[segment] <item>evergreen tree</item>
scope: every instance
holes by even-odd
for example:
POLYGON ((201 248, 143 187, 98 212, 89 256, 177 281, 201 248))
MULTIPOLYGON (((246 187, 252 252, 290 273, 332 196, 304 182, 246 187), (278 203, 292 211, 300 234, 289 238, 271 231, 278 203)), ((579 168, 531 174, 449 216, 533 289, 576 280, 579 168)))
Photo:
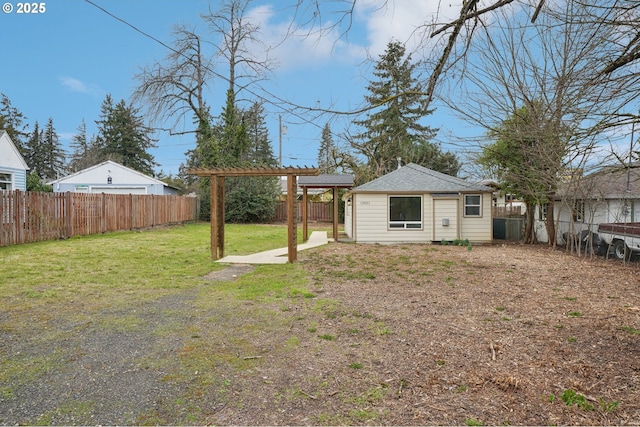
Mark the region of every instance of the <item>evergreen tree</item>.
POLYGON ((44 151, 42 147, 43 133, 39 126, 39 122, 35 121, 33 129, 23 149, 23 156, 26 162, 29 166, 32 174, 37 174, 41 179, 45 177, 42 173, 42 169, 44 169, 44 151))
POLYGON ((25 139, 29 137, 29 134, 27 130, 28 126, 22 122, 26 120, 26 118, 18 109, 12 106, 10 100, 4 93, 0 93, 0 130, 5 130, 25 159, 26 161, 25 150, 25 139))
POLYGON ((32 174, 36 174, 40 179, 45 180, 55 179, 64 172, 65 153, 61 146, 59 139, 54 127, 52 118, 50 118, 45 129, 41 129, 37 121, 35 122, 33 131, 25 146, 25 160, 30 167, 32 174))
POLYGON ((78 127, 78 132, 71 139, 71 144, 69 144, 72 151, 69 160, 69 171, 73 173, 86 168, 85 161, 89 152, 89 143, 87 140, 87 125, 82 118, 82 121, 78 127))
POLYGON ((242 111, 237 108, 233 91, 230 88, 227 92, 227 101, 221 115, 221 136, 222 140, 220 145, 222 153, 222 163, 227 166, 239 166, 248 163, 249 140, 242 111))
POLYGON ((53 124, 53 119, 49 118, 46 128, 44 129, 41 144, 41 149, 43 152, 43 162, 40 169, 40 176, 45 180, 58 178, 65 170, 65 152, 61 145, 53 124))
POLYGON ((85 122, 83 118, 77 129, 77 133, 73 136, 69 147, 73 150, 70 156, 70 160, 68 166, 69 172, 76 172, 99 163, 99 154, 97 149, 95 146, 95 138, 90 141, 87 138, 85 122))
POLYGON ((143 120, 134 107, 127 105, 123 99, 114 106, 111 96, 107 95, 101 107, 101 117, 95 122, 98 126, 98 134, 96 138, 96 146, 100 153, 100 161, 109 160, 115 161, 145 174, 153 176, 156 164, 153 157, 147 150, 156 146, 148 135, 148 128, 143 124, 143 120))
MULTIPOLYGON (((425 96, 422 86, 415 73, 417 64, 411 62, 411 56, 405 54, 405 48, 402 43, 391 41, 375 66, 374 75, 378 80, 371 81, 367 87, 369 94, 365 96, 366 103, 371 106, 371 112, 366 119, 354 122, 365 130, 354 136, 350 144, 357 153, 365 158, 367 164, 364 168, 359 165, 352 167, 357 173, 369 175, 357 177, 360 183, 383 175, 397 167, 399 157, 405 163, 412 162, 427 166, 440 166, 442 159, 433 159, 429 156, 441 157, 443 153, 430 141, 437 131, 421 123, 424 118, 433 112, 424 108, 425 96)), ((443 172, 452 173, 458 171, 457 161, 452 163, 450 159, 445 162, 447 166, 443 172)))
POLYGON ((250 164, 268 167, 275 167, 278 163, 274 155, 266 124, 263 106, 259 103, 255 102, 244 114, 244 122, 249 141, 248 154, 247 158, 250 164))
POLYGON ((323 129, 321 137, 320 146, 318 152, 318 167, 322 173, 329 174, 335 173, 335 164, 332 160, 335 147, 329 123, 326 123, 323 129))

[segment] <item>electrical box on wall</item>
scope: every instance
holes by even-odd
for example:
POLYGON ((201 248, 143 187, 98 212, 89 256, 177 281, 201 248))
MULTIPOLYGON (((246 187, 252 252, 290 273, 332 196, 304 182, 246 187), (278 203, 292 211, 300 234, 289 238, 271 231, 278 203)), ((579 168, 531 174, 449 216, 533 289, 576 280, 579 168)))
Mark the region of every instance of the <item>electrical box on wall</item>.
POLYGON ((442 221, 442 226, 444 227, 448 227, 449 225, 449 218, 443 218, 442 221))

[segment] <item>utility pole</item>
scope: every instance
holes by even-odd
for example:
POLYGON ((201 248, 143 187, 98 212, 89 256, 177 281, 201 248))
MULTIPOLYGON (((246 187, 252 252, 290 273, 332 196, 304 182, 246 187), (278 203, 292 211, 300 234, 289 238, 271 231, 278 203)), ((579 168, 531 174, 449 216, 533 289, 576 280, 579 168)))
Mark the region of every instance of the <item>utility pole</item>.
POLYGON ((282 136, 287 133, 287 127, 282 125, 282 117, 283 116, 279 115, 279 167, 281 168, 283 167, 282 156, 282 136))

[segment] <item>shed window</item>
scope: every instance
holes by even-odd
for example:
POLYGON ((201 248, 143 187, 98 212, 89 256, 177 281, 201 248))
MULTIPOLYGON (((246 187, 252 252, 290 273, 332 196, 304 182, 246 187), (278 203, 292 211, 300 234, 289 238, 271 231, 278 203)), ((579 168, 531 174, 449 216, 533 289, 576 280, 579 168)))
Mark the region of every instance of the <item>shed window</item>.
POLYGON ((469 217, 481 217, 481 195, 477 194, 473 194, 471 195, 464 195, 464 216, 469 217))
POLYGON ((575 200, 574 202, 573 211, 573 218, 574 222, 584 222, 585 207, 584 202, 583 200, 575 200))
POLYGON ((0 173, 0 190, 4 190, 11 191, 12 189, 12 175, 8 173, 0 173))
POLYGON ((389 196, 389 229, 418 229, 422 228, 422 196, 389 196))

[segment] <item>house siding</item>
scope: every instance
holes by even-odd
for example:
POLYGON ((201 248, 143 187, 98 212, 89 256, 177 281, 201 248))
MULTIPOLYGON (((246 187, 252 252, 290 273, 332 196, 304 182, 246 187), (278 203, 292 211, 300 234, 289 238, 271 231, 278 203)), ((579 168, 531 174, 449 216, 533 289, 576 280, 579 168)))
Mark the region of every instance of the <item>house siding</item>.
POLYGON ((6 167, 0 166, 0 173, 7 173, 11 175, 12 183, 11 182, 12 187, 11 190, 15 190, 26 191, 26 170, 6 167))
POLYGON ((378 194, 358 193, 352 195, 352 206, 346 206, 345 215, 345 231, 348 237, 362 243, 426 243, 445 240, 467 239, 473 243, 486 243, 492 241, 491 193, 482 194, 482 215, 478 217, 463 217, 463 197, 435 198, 430 194, 410 194, 423 196, 423 228, 419 230, 392 230, 388 228, 388 209, 389 197, 397 194, 378 194), (448 226, 443 226, 442 218, 446 218, 450 221, 448 226))
POLYGON ((95 193, 122 194, 174 195, 177 195, 177 190, 168 186, 156 179, 111 161, 107 161, 57 180, 51 182, 54 192, 72 192, 95 193))
MULTIPOLYGON (((624 222, 633 222, 640 221, 640 200, 634 199, 629 200, 615 199, 609 199, 593 200, 584 200, 584 221, 575 221, 573 217, 573 206, 556 200, 554 207, 554 219, 556 226, 556 244, 565 244, 562 234, 569 232, 577 234, 584 230, 589 230, 597 233, 599 223, 624 222), (624 209, 626 205, 629 209, 624 209)), ((535 228, 536 236, 539 242, 545 243, 549 241, 544 220, 539 217, 539 209, 536 209, 535 216, 535 228)))
MULTIPOLYGON (((465 217, 461 218, 460 227, 460 239, 467 239, 472 243, 482 243, 491 242, 493 237, 492 205, 492 196, 489 192, 482 194, 481 217, 465 217)), ((464 213, 463 201, 461 201, 460 210, 462 216, 464 213)))

